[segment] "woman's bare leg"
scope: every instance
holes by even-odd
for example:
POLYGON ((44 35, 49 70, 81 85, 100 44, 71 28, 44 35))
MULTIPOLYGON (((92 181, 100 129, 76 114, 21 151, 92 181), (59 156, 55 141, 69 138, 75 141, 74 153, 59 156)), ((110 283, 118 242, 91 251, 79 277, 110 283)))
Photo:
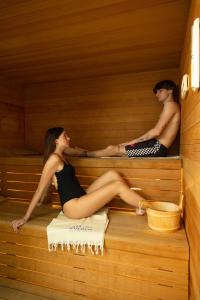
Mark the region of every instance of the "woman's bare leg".
POLYGON ((111 182, 114 181, 118 180, 124 182, 124 180, 120 175, 119 173, 114 170, 109 170, 103 174, 96 179, 87 189, 86 192, 89 193, 90 193, 98 189, 106 184, 111 182))
POLYGON ((86 155, 89 157, 98 157, 109 156, 107 157, 112 156, 126 156, 125 148, 124 146, 122 147, 119 145, 111 145, 109 146, 104 149, 92 151, 87 151, 86 155))
POLYGON ((96 190, 77 199, 73 199, 65 203, 63 207, 63 210, 66 216, 76 219, 87 217, 91 215, 97 211, 108 203, 118 194, 122 200, 127 203, 134 207, 138 207, 141 200, 145 202, 144 198, 132 190, 123 182, 119 180, 111 182, 96 190))

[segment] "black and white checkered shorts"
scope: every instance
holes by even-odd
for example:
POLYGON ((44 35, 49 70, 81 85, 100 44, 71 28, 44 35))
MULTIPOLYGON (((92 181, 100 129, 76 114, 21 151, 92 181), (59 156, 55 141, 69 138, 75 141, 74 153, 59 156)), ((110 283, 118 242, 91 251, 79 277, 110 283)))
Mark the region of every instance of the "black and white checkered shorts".
POLYGON ((167 148, 163 145, 157 140, 156 139, 152 139, 147 141, 146 141, 131 145, 129 145, 125 146, 126 153, 128 157, 163 157, 167 155, 167 148))

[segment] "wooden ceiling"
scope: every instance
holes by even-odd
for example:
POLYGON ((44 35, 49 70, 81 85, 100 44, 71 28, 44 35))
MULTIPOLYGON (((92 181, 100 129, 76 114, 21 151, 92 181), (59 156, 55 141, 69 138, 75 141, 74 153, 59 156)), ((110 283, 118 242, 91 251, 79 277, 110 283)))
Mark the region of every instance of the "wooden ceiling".
POLYGON ((186 26, 188 12, 189 0, 57 0, 9 0, 0 2, 0 76, 5 79, 11 79, 23 83, 51 81, 116 74, 175 67, 179 66, 186 26))

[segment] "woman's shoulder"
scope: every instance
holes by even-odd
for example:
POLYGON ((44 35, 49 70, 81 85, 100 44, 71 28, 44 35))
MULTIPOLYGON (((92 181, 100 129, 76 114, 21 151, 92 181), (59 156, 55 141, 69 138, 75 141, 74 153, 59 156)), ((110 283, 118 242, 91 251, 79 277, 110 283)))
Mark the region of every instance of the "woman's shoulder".
POLYGON ((47 160, 44 167, 47 166, 45 167, 49 166, 49 167, 53 166, 57 166, 63 162, 62 158, 56 153, 52 153, 47 160))
POLYGON ((54 152, 48 157, 51 158, 56 161, 63 161, 63 159, 61 155, 57 153, 54 152))

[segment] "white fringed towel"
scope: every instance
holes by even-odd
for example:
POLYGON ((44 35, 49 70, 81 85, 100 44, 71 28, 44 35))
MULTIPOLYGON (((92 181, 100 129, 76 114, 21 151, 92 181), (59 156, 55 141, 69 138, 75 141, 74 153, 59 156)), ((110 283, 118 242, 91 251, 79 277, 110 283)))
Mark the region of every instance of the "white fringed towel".
POLYGON ((104 234, 106 230, 109 221, 107 216, 108 210, 107 208, 104 208, 87 218, 78 219, 71 219, 67 217, 61 211, 58 216, 52 220, 50 224, 47 227, 47 234, 49 251, 55 251, 60 244, 62 250, 67 249, 68 251, 74 248, 76 252, 80 251, 84 253, 87 248, 90 249, 93 254, 103 254, 104 240, 104 234))

